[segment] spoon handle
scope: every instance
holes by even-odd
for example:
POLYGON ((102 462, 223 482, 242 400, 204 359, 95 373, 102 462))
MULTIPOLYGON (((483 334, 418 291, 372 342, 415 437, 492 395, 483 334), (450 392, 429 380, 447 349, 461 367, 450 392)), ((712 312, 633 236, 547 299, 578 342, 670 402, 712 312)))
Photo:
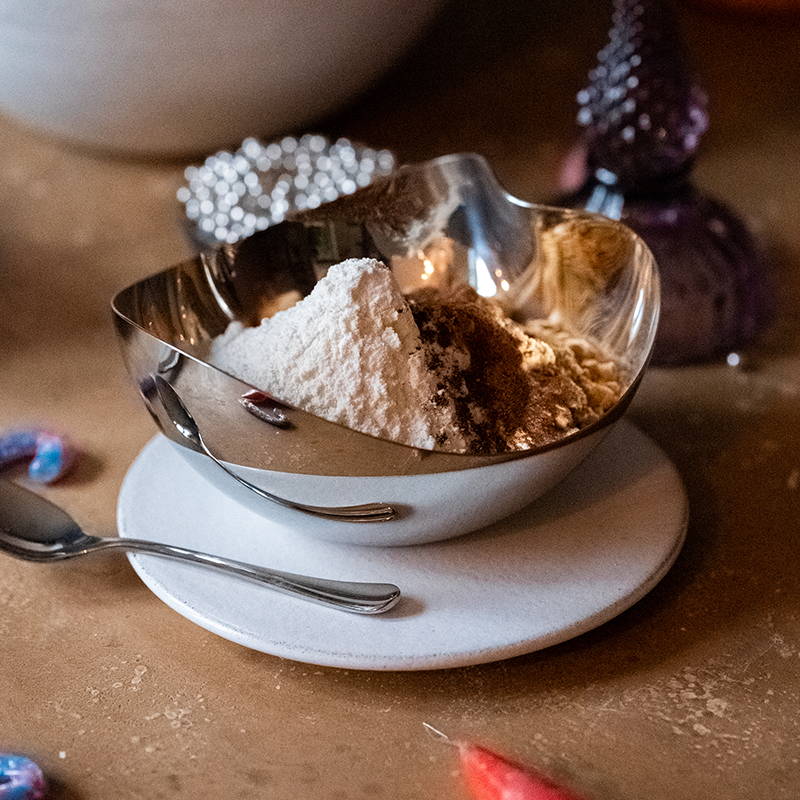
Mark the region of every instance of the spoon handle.
POLYGON ((173 441, 208 457, 222 470, 240 485, 262 498, 277 504, 330 520, 357 522, 379 522, 393 520, 398 516, 396 510, 391 506, 384 503, 371 503, 356 505, 331 507, 310 505, 288 500, 272 494, 249 482, 230 469, 209 449, 204 440, 196 421, 183 401, 171 384, 158 374, 151 374, 150 378, 155 389, 159 401, 158 407, 166 413, 166 420, 159 422, 162 431, 173 441))
POLYGON ((370 503, 358 505, 331 507, 314 506, 284 499, 272 494, 245 480, 231 470, 215 456, 201 440, 202 452, 207 456, 228 475, 248 490, 265 499, 282 506, 306 512, 321 518, 354 522, 373 522, 388 521, 397 518, 397 512, 393 507, 382 503, 370 503))
POLYGON ((94 546, 98 549, 119 549, 161 556, 207 566, 257 582, 276 590, 341 610, 362 614, 377 614, 388 610, 399 601, 401 593, 399 588, 393 584, 341 581, 319 578, 284 572, 166 544, 134 539, 103 538, 94 546))

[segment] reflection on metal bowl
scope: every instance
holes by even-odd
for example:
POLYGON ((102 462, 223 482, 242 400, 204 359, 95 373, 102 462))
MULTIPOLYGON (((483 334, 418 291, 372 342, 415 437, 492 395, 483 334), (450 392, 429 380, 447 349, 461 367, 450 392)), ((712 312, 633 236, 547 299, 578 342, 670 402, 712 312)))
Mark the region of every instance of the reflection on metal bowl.
POLYGON ((403 168, 371 186, 229 246, 203 252, 196 258, 143 280, 119 293, 113 302, 117 330, 128 371, 158 425, 173 440, 188 462, 220 489, 262 513, 308 533, 335 540, 365 544, 407 544, 431 541, 472 531, 518 510, 559 481, 587 455, 627 407, 636 389, 652 348, 659 310, 658 276, 652 256, 637 236, 620 223, 584 213, 527 204, 502 190, 484 159, 474 155, 454 155, 403 168), (493 455, 474 455, 421 450, 360 433, 282 403, 280 397, 261 397, 256 415, 240 399, 254 388, 204 362, 210 340, 235 319, 253 325, 276 311, 286 294, 306 296, 331 264, 354 257, 377 257, 391 266, 404 293, 427 285, 467 283, 484 296, 494 296, 519 319, 545 317, 555 310, 577 334, 589 336, 626 365, 627 385, 615 406, 596 423, 543 448, 493 455), (148 389, 155 373, 169 382, 191 412, 212 452, 240 475, 265 490, 302 503, 320 505, 386 502, 399 509, 398 519, 368 525, 303 517, 291 509, 276 508, 251 493, 239 494, 234 481, 206 458, 183 446, 148 389))

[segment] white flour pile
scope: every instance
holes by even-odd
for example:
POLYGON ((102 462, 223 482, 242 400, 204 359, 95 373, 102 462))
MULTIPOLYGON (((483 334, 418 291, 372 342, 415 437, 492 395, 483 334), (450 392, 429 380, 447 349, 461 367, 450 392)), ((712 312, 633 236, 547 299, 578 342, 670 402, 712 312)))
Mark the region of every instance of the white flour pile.
POLYGON ((427 449, 444 444, 448 449, 463 450, 466 446, 448 406, 436 406, 435 376, 426 368, 420 335, 409 308, 389 269, 374 259, 352 259, 333 266, 305 299, 250 328, 233 321, 223 335, 213 340, 208 360, 218 367, 285 402, 362 432, 427 449))
POLYGON ((623 382, 620 366, 587 341, 540 320, 523 327, 505 316, 499 305, 476 294, 469 286, 450 291, 420 290, 404 298, 390 270, 376 260, 362 259, 335 264, 307 297, 249 329, 236 322, 212 342, 209 361, 229 373, 280 400, 356 430, 424 449, 436 448, 456 452, 489 453, 543 446, 597 421, 619 398, 623 382))

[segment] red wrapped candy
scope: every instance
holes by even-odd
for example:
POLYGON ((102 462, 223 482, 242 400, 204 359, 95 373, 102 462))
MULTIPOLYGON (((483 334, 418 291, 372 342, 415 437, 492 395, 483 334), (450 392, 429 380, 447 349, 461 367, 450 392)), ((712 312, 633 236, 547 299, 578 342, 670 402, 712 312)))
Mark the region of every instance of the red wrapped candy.
POLYGON ((458 747, 463 771, 468 787, 475 800, 586 800, 585 798, 564 787, 559 786, 548 778, 531 769, 512 762, 485 748, 467 743, 458 743, 458 747))

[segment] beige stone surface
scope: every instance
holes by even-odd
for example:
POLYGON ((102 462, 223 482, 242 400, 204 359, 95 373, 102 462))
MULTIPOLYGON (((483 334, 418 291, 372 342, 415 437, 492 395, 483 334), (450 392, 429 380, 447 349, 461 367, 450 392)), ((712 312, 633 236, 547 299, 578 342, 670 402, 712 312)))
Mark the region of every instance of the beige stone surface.
MULTIPOLYGON (((713 126, 697 171, 701 184, 740 208, 778 248, 779 309, 774 327, 748 354, 748 371, 717 365, 650 371, 630 415, 676 460, 689 490, 692 518, 687 545, 671 573, 643 602, 598 630, 555 648, 502 663, 444 672, 380 674, 315 668, 247 651, 201 630, 171 611, 143 588, 123 557, 89 559, 50 567, 0 560, 0 749, 28 753, 48 771, 56 798, 321 798, 462 799, 454 751, 425 736, 422 721, 574 780, 598 799, 789 800, 800 796, 800 620, 800 193, 800 81, 796 59, 800 17, 751 19, 689 5, 683 11, 688 39, 712 96, 713 126)), ((70 149, 2 120, 0 134, 0 426, 37 420, 68 430, 89 454, 72 478, 45 492, 94 532, 113 534, 116 493, 129 462, 153 431, 126 382, 111 330, 108 302, 113 291, 190 253, 173 196, 180 179, 180 165, 144 163, 70 149)), ((323 129, 395 148, 406 161, 459 149, 487 154, 510 189, 532 200, 550 195, 559 159, 572 134, 573 97, 607 26, 600 3, 455 4, 402 68, 323 129)))

